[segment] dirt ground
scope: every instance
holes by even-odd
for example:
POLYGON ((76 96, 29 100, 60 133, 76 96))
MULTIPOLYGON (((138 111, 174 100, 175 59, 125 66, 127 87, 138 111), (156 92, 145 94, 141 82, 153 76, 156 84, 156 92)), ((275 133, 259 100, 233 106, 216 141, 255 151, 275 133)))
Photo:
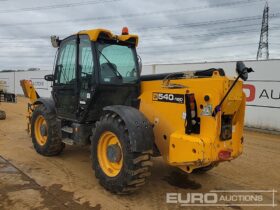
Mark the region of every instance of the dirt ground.
MULTIPOLYGON (((26 121, 25 117, 27 99, 18 98, 18 104, 1 104, 0 109, 4 109, 7 114, 7 119, 0 122, 0 208, 9 210, 16 209, 78 209, 115 209, 188 209, 175 204, 166 204, 166 193, 206 192, 213 190, 277 190, 275 200, 279 208, 280 174, 280 136, 246 131, 245 136, 245 145, 244 154, 236 160, 222 164, 205 174, 198 175, 192 174, 184 174, 172 167, 165 165, 161 158, 155 158, 151 177, 146 185, 138 192, 132 195, 126 196, 113 195, 102 188, 95 177, 90 162, 90 152, 88 147, 80 147, 68 146, 60 156, 54 157, 44 157, 37 154, 33 148, 30 138, 26 132, 26 121)), ((239 209, 248 209, 249 207, 237 207, 230 208, 239 209)), ((194 209, 208 209, 204 207, 190 207, 194 209)), ((228 207, 216 207, 220 209, 228 209, 228 207)), ((262 207, 268 209, 273 207, 262 207)))

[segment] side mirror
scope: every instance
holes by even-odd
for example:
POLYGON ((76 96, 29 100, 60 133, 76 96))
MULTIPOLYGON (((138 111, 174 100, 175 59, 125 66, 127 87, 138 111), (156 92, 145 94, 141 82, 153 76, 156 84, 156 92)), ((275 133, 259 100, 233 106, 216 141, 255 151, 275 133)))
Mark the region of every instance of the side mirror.
POLYGON ((56 36, 52 36, 50 37, 51 39, 51 43, 54 48, 58 48, 60 45, 61 40, 58 39, 60 38, 56 36))
POLYGON ((246 67, 244 63, 242 61, 238 61, 236 64, 236 71, 239 77, 244 81, 246 81, 248 78, 248 73, 254 72, 252 68, 250 68, 246 67))
POLYGON ((138 55, 137 54, 139 68, 139 73, 141 76, 142 68, 142 60, 140 56, 138 55))
POLYGON ((48 74, 50 75, 45 75, 44 78, 46 81, 54 81, 54 75, 52 74, 48 74))

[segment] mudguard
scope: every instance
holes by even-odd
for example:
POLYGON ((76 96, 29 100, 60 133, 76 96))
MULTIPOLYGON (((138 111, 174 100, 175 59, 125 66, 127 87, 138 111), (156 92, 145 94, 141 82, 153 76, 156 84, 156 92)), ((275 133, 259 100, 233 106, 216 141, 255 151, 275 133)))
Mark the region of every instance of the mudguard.
POLYGON ((54 102, 52 98, 38 98, 34 103, 34 105, 42 104, 46 107, 49 112, 56 113, 55 103, 54 102))
POLYGON ((121 105, 113 105, 111 106, 107 106, 102 109, 106 112, 109 112, 107 111, 113 112, 120 116, 125 123, 126 126, 128 130, 130 142, 132 147, 132 151, 135 152, 141 152, 151 150, 153 149, 154 140, 154 136, 152 124, 148 121, 144 114, 135 108, 127 106, 121 105))

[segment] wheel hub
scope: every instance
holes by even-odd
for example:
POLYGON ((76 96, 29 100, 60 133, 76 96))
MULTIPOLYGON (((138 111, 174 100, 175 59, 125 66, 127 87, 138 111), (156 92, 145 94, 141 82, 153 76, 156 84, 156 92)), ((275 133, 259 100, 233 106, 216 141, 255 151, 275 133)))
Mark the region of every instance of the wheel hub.
POLYGON ((123 160, 122 147, 120 142, 118 138, 114 133, 109 131, 105 131, 100 137, 98 141, 97 150, 98 161, 102 170, 106 175, 110 177, 114 177, 118 175, 122 169, 123 165, 123 160))
POLYGON ((47 128, 45 124, 42 124, 40 127, 40 132, 42 136, 47 136, 47 128))
POLYGON ((117 144, 111 144, 113 145, 108 145, 107 150, 107 157, 110 162, 116 163, 120 161, 122 157, 122 152, 120 146, 117 144))
POLYGON ((48 127, 45 118, 44 119, 43 115, 39 115, 36 119, 34 125, 34 133, 36 140, 40 146, 44 146, 46 144, 48 137, 48 127))

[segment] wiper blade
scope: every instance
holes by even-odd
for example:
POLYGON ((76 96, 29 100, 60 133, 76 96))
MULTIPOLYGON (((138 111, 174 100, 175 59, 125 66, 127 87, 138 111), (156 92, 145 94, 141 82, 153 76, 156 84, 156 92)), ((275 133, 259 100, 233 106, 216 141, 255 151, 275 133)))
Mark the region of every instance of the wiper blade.
POLYGON ((99 53, 103 56, 108 63, 111 69, 112 69, 116 76, 122 79, 122 75, 120 73, 109 60, 99 49, 97 49, 99 53))

